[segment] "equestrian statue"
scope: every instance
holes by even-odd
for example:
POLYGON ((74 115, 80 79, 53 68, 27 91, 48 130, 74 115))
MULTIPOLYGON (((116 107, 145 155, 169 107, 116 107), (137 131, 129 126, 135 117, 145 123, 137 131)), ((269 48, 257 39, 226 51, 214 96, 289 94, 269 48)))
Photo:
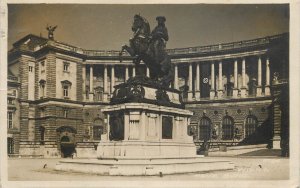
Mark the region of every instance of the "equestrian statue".
POLYGON ((139 15, 135 15, 132 27, 133 37, 129 41, 129 46, 126 45, 122 46, 122 49, 120 53, 120 61, 122 61, 122 55, 124 51, 128 51, 129 55, 133 57, 133 63, 137 65, 141 62, 141 59, 150 70, 150 77, 155 80, 159 82, 163 87, 169 87, 174 78, 174 66, 171 62, 170 58, 165 49, 166 47, 166 43, 169 38, 167 29, 165 25, 166 18, 162 16, 158 16, 156 19, 158 24, 150 34, 150 25, 146 19, 139 15))

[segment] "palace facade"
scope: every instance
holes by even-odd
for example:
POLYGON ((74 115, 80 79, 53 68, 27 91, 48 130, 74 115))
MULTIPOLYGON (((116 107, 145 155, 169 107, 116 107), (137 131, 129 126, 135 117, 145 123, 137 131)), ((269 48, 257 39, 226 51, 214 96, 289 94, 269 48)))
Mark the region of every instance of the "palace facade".
MULTIPOLYGON (((125 54, 121 63, 119 59, 119 51, 103 51, 87 50, 57 41, 30 34, 13 44, 13 48, 8 53, 8 109, 7 116, 8 138, 8 155, 13 156, 55 157, 70 156, 75 150, 78 157, 91 157, 96 156, 96 149, 102 134, 107 132, 106 118, 101 112, 101 108, 108 105, 115 86, 136 75, 150 75, 149 69, 143 64, 135 67, 130 56, 125 54)), ((215 45, 173 49, 166 50, 175 66, 174 82, 171 87, 180 90, 186 108, 194 112, 190 122, 188 133, 193 135, 195 144, 199 145, 206 140, 213 146, 224 145, 242 145, 266 143, 272 148, 283 148, 284 151, 288 150, 289 104, 288 90, 289 66, 289 33, 255 39, 215 45)))

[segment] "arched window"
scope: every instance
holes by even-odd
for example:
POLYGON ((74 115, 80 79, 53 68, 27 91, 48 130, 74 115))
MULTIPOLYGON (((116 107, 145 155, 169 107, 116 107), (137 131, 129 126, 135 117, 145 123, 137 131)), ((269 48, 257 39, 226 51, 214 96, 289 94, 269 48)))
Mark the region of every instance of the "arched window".
POLYGON ((96 140, 101 140, 101 135, 103 132, 103 127, 101 126, 93 126, 93 139, 96 140))
POLYGON ((42 79, 39 81, 40 87, 40 98, 41 98, 45 97, 45 93, 46 81, 42 79))
POLYGON ((199 127, 199 140, 210 140, 211 136, 211 120, 209 118, 205 117, 204 117, 200 120, 199 127))
POLYGON ((256 131, 258 123, 258 121, 256 117, 252 115, 250 115, 246 118, 245 125, 245 137, 247 137, 251 135, 256 131))
POLYGON ((229 116, 225 116, 223 119, 222 124, 222 139, 225 140, 232 140, 234 136, 234 123, 233 118, 229 116))

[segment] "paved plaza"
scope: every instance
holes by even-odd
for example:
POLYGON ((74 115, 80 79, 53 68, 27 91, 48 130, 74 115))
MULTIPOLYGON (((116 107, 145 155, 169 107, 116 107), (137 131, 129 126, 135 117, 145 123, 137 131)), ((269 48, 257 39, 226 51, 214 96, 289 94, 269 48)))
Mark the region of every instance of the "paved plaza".
POLYGON ((62 172, 54 170, 55 164, 64 159, 32 159, 18 158, 8 160, 8 179, 12 181, 97 181, 110 180, 108 181, 119 180, 160 180, 178 180, 182 181, 187 180, 187 181, 204 180, 236 180, 238 177, 238 180, 287 180, 289 177, 289 158, 273 157, 263 157, 243 156, 238 157, 215 157, 213 158, 228 160, 232 161, 235 165, 235 169, 228 171, 218 171, 202 173, 167 175, 161 177, 157 176, 134 176, 129 177, 121 176, 106 176, 89 174, 66 172, 62 172))

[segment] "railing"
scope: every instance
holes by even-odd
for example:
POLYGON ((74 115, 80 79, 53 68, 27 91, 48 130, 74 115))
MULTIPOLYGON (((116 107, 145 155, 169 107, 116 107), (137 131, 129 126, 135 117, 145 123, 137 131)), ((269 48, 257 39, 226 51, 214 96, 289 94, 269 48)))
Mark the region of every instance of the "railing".
MULTIPOLYGON (((196 47, 182 48, 169 49, 165 50, 167 51, 169 55, 188 54, 214 52, 233 49, 237 49, 256 46, 269 44, 271 42, 270 41, 282 38, 287 35, 285 34, 280 34, 278 35, 255 39, 235 42, 218 44, 216 45, 200 46, 196 47)), ((56 41, 52 41, 50 40, 46 42, 41 44, 34 49, 34 51, 36 51, 46 46, 52 46, 69 51, 90 56, 119 56, 120 51, 118 50, 111 50, 107 51, 103 50, 86 50, 60 42, 56 41)), ((128 53, 124 52, 123 55, 128 57, 128 53)))

